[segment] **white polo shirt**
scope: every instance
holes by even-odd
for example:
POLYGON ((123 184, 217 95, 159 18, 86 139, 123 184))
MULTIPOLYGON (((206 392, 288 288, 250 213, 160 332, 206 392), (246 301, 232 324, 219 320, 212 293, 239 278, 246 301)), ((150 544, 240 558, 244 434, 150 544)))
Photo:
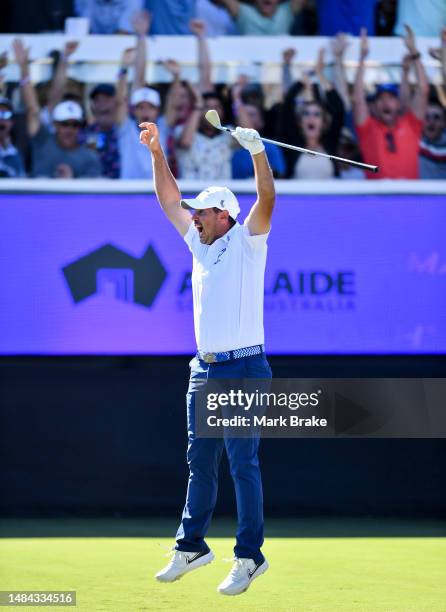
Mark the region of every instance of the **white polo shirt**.
POLYGON ((192 289, 193 295, 195 333, 198 350, 206 352, 222 352, 264 343, 263 312, 264 288, 264 275, 266 262, 268 233, 251 237, 247 226, 237 223, 223 236, 210 245, 201 244, 196 227, 192 222, 184 238, 193 255, 192 289))

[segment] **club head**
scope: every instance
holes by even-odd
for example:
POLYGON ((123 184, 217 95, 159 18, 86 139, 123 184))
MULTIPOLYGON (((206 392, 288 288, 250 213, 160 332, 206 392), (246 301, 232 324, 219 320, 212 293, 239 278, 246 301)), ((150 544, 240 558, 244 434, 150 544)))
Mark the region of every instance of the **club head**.
POLYGON ((219 116, 216 110, 212 109, 211 109, 206 112, 205 117, 207 121, 217 129, 221 127, 220 117, 219 116))

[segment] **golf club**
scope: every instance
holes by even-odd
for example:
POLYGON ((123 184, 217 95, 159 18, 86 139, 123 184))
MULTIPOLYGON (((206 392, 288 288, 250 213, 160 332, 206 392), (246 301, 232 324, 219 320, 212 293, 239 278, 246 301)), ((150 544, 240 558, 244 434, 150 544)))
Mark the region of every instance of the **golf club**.
MULTIPOLYGON (((293 150, 306 154, 323 157, 350 165, 362 168, 370 171, 376 173, 378 172, 378 166, 371 165, 323 153, 284 143, 263 137, 258 137, 262 141, 293 150)), ((209 123, 219 130, 232 133, 236 130, 221 125, 220 118, 216 110, 211 109, 206 112, 205 117, 209 123)))

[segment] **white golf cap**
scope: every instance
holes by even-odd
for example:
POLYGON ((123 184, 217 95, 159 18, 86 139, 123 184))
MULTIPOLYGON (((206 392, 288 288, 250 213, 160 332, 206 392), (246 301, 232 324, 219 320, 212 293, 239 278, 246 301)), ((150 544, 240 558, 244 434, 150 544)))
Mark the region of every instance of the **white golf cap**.
POLYGON ((83 112, 81 106, 77 102, 71 101, 65 101, 56 105, 52 113, 52 119, 57 122, 61 122, 69 120, 83 121, 83 112))
POLYGON ((233 192, 225 187, 211 186, 202 191, 195 199, 185 199, 181 200, 181 205, 183 208, 190 209, 199 210, 211 208, 218 208, 221 210, 227 210, 231 218, 235 220, 240 212, 240 207, 237 199, 233 192))
POLYGON ((136 90, 132 93, 131 98, 131 105, 134 106, 142 102, 147 102, 157 107, 161 106, 161 101, 159 92, 154 89, 146 87, 144 87, 136 90))

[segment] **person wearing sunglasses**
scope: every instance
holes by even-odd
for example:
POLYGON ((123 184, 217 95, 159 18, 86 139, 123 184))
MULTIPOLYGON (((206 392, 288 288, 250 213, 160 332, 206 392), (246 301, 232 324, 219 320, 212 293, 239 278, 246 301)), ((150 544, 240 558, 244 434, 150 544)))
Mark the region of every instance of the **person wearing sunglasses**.
POLYGON ((98 155, 85 145, 80 144, 80 132, 83 125, 83 114, 81 106, 76 102, 70 100, 59 103, 53 110, 52 117, 55 133, 53 134, 44 126, 39 124, 37 129, 34 133, 30 132, 32 136, 31 142, 32 156, 32 169, 31 173, 33 177, 72 178, 95 178, 101 176, 101 167, 98 155))
POLYGON ((437 100, 433 100, 429 104, 426 111, 423 135, 420 144, 419 158, 420 166, 420 178, 425 179, 441 179, 446 180, 446 114, 445 110, 437 100))
POLYGON ((427 77, 417 49, 414 34, 408 26, 404 40, 408 53, 403 59, 402 85, 388 84, 378 86, 373 101, 369 104, 366 97, 364 86, 365 62, 369 49, 366 29, 361 30, 360 59, 354 85, 353 100, 353 109, 355 125, 364 162, 379 166, 379 174, 367 172, 367 179, 419 179, 419 168, 418 153, 429 88, 427 77), (415 70, 416 84, 413 96, 409 87, 409 71, 415 70))
POLYGON ((13 111, 12 106, 9 100, 5 98, 0 98, 0 178, 12 178, 24 176, 24 165, 20 153, 12 143, 11 138, 11 133, 13 126, 13 111))

